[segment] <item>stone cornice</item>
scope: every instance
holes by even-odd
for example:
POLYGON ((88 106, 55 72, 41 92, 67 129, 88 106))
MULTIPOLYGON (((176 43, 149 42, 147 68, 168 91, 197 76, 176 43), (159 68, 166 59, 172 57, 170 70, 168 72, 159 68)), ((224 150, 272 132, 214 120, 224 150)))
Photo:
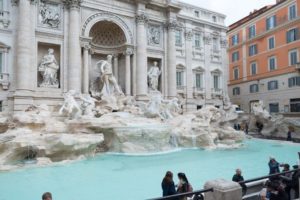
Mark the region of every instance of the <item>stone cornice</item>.
MULTIPOLYGON (((18 6, 19 5, 19 1, 21 0, 11 0, 12 7, 13 6, 18 6)), ((36 4, 38 1, 39 0, 27 0, 32 4, 36 4)))
POLYGON ((136 16, 136 22, 139 24, 144 24, 148 22, 149 20, 148 16, 144 13, 142 13, 137 15, 136 16))
POLYGON ((66 6, 66 7, 70 8, 74 8, 79 9, 83 0, 63 0, 63 2, 66 6))

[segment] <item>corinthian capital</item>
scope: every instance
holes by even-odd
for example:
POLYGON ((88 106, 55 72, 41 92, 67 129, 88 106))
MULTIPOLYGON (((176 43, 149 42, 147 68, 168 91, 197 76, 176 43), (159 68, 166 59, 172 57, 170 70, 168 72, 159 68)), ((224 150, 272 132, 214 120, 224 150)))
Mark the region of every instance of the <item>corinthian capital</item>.
POLYGON ((170 21, 166 23, 166 25, 167 29, 171 30, 175 30, 174 31, 179 28, 179 23, 175 20, 170 20, 170 21))
POLYGON ((123 55, 126 55, 124 56, 128 55, 129 56, 133 54, 133 49, 131 48, 127 48, 123 53, 123 55))
POLYGON ((67 7, 72 8, 80 8, 81 4, 83 0, 63 0, 63 2, 67 7))
POLYGON ((187 40, 191 41, 193 36, 193 32, 191 30, 187 30, 186 32, 185 30, 185 36, 186 40, 187 40))
POLYGON ((144 24, 148 22, 148 20, 149 20, 147 15, 144 14, 146 13, 140 13, 142 14, 138 14, 136 17, 136 22, 139 24, 144 24))

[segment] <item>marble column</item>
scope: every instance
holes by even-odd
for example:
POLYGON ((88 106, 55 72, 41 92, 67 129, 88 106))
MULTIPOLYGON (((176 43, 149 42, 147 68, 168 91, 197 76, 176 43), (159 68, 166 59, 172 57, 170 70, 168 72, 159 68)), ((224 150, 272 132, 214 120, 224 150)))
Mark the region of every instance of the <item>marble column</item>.
POLYGON ((80 34, 80 8, 81 0, 66 0, 64 1, 69 8, 69 42, 68 46, 69 52, 68 58, 69 56, 68 73, 68 89, 71 90, 76 90, 77 92, 81 92, 81 57, 80 34))
POLYGON ((146 51, 147 45, 147 39, 145 27, 145 23, 147 23, 148 19, 148 17, 143 13, 140 14, 136 16, 137 28, 137 57, 136 78, 136 96, 137 100, 146 100, 147 98, 147 49, 146 51))
POLYGON ((114 58, 113 65, 113 70, 114 78, 115 76, 117 83, 118 81, 118 76, 119 78, 118 74, 119 76, 118 70, 118 66, 119 68, 118 63, 118 57, 119 55, 118 54, 114 54, 113 57, 114 58))
MULTIPOLYGON (((205 71, 205 79, 204 77, 205 83, 205 104, 211 104, 212 94, 213 82, 213 78, 211 73, 211 69, 208 67, 205 71)), ((204 48, 205 56, 204 61, 204 66, 211 66, 211 54, 208 52, 211 52, 211 40, 212 40, 211 36, 209 32, 209 28, 205 28, 204 43, 204 48)))
POLYGON ((126 96, 130 96, 131 94, 131 64, 130 57, 132 54, 132 49, 129 48, 128 47, 124 53, 125 57, 125 69, 126 73, 125 80, 125 84, 126 96))
POLYGON ((193 44, 193 34, 192 30, 186 30, 185 34, 186 52, 186 90, 187 94, 186 95, 187 101, 186 110, 188 111, 197 109, 194 107, 196 106, 192 104, 193 96, 193 82, 194 78, 192 66, 192 62, 193 56, 192 58, 193 44))
POLYGON ((168 83, 168 98, 172 98, 177 96, 176 79, 176 56, 175 37, 175 32, 178 26, 177 21, 173 20, 170 20, 167 25, 168 29, 168 46, 167 51, 168 49, 168 55, 167 59, 168 63, 167 69, 168 83))
POLYGON ((84 65, 83 68, 83 92, 84 94, 88 94, 89 92, 89 53, 90 45, 88 44, 84 44, 83 49, 83 62, 84 60, 83 65, 84 65))
POLYGON ((16 89, 27 90, 33 90, 33 85, 34 83, 32 77, 33 66, 31 60, 32 62, 32 43, 31 18, 28 16, 31 16, 31 3, 35 2, 31 0, 15 0, 13 5, 18 6, 18 26, 16 48, 16 83, 17 81, 16 89))

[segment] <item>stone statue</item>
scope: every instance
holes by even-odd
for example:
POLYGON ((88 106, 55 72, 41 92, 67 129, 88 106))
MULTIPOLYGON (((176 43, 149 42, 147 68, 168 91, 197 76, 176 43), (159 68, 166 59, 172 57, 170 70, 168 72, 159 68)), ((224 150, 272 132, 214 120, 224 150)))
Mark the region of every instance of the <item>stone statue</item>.
MULTIPOLYGON (((43 3, 41 3, 40 10, 39 15, 40 13, 40 23, 46 25, 47 25, 53 28, 58 28, 58 27, 60 23, 60 18, 59 11, 57 11, 54 7, 50 7, 50 6, 43 3)), ((58 6, 57 9, 59 9, 58 6)))
POLYGON ((108 96, 112 95, 116 92, 118 94, 123 94, 119 87, 115 78, 112 72, 112 56, 110 55, 107 56, 107 61, 105 60, 101 60, 98 64, 98 65, 100 72, 100 78, 103 84, 103 86, 101 90, 101 95, 104 96, 108 96))
POLYGON ((178 102, 180 101, 176 98, 174 98, 170 100, 163 100, 162 102, 164 103, 161 110, 162 110, 162 115, 164 118, 165 119, 170 119, 175 118, 173 117, 177 114, 175 113, 179 113, 181 109, 178 102))
POLYGON ((81 109, 79 105, 75 99, 75 97, 77 94, 78 93, 74 90, 71 90, 64 94, 64 102, 62 106, 59 111, 60 116, 61 115, 65 112, 66 112, 70 120, 71 119, 76 119, 80 117, 81 115, 81 109))
POLYGON ((98 102, 97 99, 93 98, 88 94, 84 94, 86 95, 80 95, 79 97, 82 101, 81 106, 82 114, 85 116, 94 117, 95 115, 94 111, 95 107, 95 103, 98 102))
POLYGON ((59 67, 55 58, 53 54, 54 52, 54 50, 50 48, 49 50, 48 48, 48 54, 44 56, 40 63, 38 71, 41 73, 43 79, 41 85, 40 83, 40 87, 53 87, 58 88, 59 84, 59 82, 57 78, 57 74, 59 67))
POLYGON ((151 66, 147 74, 149 79, 149 86, 151 90, 157 91, 158 89, 158 80, 161 73, 161 72, 157 65, 158 64, 155 60, 153 63, 153 66, 151 66))

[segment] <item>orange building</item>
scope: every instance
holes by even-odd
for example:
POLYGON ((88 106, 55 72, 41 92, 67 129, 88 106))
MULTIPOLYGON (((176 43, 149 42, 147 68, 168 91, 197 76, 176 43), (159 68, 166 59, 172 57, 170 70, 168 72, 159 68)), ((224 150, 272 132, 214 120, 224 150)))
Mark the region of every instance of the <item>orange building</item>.
POLYGON ((265 107, 271 112, 300 112, 300 61, 299 57, 300 45, 300 0, 277 0, 276 5, 266 6, 253 12, 244 18, 229 26, 229 30, 227 34, 229 43, 228 56, 229 54, 229 76, 228 91, 231 101, 235 104, 239 105, 241 109, 247 112, 251 112, 251 104, 256 101, 263 100, 265 107))

